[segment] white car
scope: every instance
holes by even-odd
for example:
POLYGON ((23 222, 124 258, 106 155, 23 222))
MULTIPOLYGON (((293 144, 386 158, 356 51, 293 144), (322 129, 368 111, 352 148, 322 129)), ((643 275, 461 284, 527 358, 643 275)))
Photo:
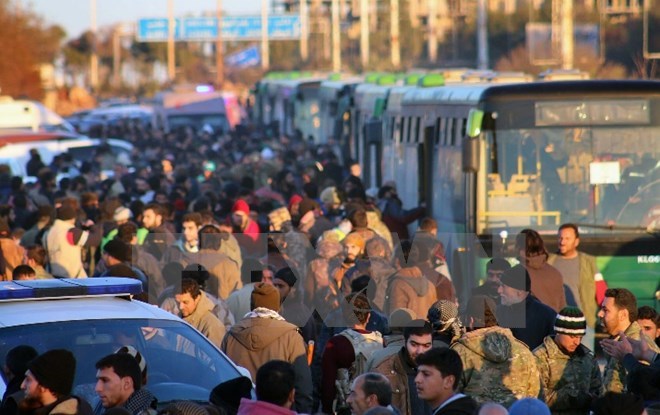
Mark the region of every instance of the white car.
MULTIPOLYGON (((189 400, 208 403, 211 390, 220 383, 250 373, 238 367, 203 335, 181 319, 155 306, 131 298, 142 291, 141 282, 126 278, 85 278, 0 282, 0 358, 3 364, 8 351, 17 345, 30 345, 40 353, 53 349, 63 348, 72 351, 77 361, 73 394, 84 397, 93 407, 98 400, 94 391, 96 370, 95 363, 104 356, 114 352, 121 346, 131 345, 137 349, 147 362, 147 383, 145 387, 157 397, 160 406, 176 400, 189 400)), ((3 378, 0 382, 0 395, 4 394, 7 381, 3 378)))

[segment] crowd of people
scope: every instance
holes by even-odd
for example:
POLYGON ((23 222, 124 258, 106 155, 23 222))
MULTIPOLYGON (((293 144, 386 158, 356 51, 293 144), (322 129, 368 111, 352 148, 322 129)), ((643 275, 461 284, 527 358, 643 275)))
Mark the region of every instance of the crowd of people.
MULTIPOLYGON (((660 318, 652 307, 638 307, 634 295, 625 288, 607 287, 592 257, 579 251, 579 229, 570 223, 558 228, 558 253, 548 253, 538 232, 526 228, 516 237, 517 266, 502 258, 491 258, 486 267, 486 280, 461 304, 437 232, 439 224, 420 207, 404 208, 393 182, 376 189, 365 189, 358 164, 341 163, 332 145, 315 146, 285 139, 267 140, 256 135, 216 135, 207 129, 197 133, 191 129, 168 133, 127 124, 119 133, 136 146, 131 160, 119 163, 102 147, 91 163, 78 164, 64 156, 45 167, 35 151, 29 167, 38 180, 30 186, 17 177, 0 177, 4 205, 0 206, 0 271, 3 280, 120 276, 140 279, 144 289, 138 299, 169 310, 194 326, 234 362, 248 370, 256 386, 256 401, 250 398, 251 381, 241 378, 212 392, 207 406, 183 401, 158 409, 165 414, 289 414, 293 413, 438 415, 458 414, 639 414, 660 400, 660 362, 658 345, 660 318), (593 353, 597 324, 611 337, 602 342, 607 357, 603 372, 593 353)), ((3 400, 2 415, 89 414, 140 414, 157 411, 156 399, 143 384, 140 352, 126 348, 97 361, 96 408, 72 394, 75 357, 65 350, 36 351, 25 347, 7 354, 5 371, 9 384, 3 400)))

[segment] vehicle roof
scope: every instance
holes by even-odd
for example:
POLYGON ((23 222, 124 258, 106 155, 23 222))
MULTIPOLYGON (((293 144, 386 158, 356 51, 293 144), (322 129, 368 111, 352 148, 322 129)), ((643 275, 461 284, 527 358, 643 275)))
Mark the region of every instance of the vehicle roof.
POLYGON ((155 306, 135 300, 108 296, 94 296, 88 297, 36 300, 0 301, 0 327, 11 327, 52 322, 118 319, 153 319, 179 321, 177 317, 170 313, 155 306))
POLYGON ((108 107, 103 107, 95 109, 91 111, 90 115, 100 116, 117 115, 129 115, 139 113, 146 113, 151 114, 154 112, 152 107, 146 106, 144 105, 132 104, 130 105, 124 105, 108 107))
POLYGON ((33 132, 25 130, 5 130, 0 132, 0 145, 3 145, 19 143, 41 141, 64 140, 75 140, 87 137, 65 132, 33 132))

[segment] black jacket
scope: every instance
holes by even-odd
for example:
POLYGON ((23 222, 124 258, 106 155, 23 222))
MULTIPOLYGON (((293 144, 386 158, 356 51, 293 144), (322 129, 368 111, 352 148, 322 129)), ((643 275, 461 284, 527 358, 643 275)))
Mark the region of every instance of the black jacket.
POLYGON ((432 411, 432 415, 476 415, 478 411, 478 406, 476 402, 471 398, 467 396, 463 396, 442 407, 440 410, 432 411))
POLYGON ((497 319, 501 327, 510 328, 514 336, 519 340, 523 342, 532 350, 543 343, 545 337, 554 333, 554 324, 557 314, 552 308, 542 303, 535 297, 529 294, 525 301, 509 306, 500 306, 497 311, 497 319))

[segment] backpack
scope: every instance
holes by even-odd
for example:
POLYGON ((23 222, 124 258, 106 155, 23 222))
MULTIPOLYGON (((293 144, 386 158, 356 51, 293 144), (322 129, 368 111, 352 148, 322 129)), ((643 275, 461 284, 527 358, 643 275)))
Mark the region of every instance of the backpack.
POLYGON ((381 333, 377 331, 365 334, 360 333, 352 329, 347 329, 339 333, 350 341, 353 347, 355 359, 349 368, 341 368, 337 370, 336 386, 337 392, 334 408, 336 414, 341 415, 351 413, 350 407, 347 402, 353 380, 360 375, 367 372, 366 368, 368 361, 375 351, 383 349, 383 339, 381 333))

